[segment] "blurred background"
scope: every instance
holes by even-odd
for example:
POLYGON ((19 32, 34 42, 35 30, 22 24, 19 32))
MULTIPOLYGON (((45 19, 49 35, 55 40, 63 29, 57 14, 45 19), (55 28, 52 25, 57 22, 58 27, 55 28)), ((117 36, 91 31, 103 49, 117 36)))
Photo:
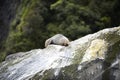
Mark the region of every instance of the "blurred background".
POLYGON ((120 0, 0 0, 0 62, 4 60, 7 55, 12 54, 18 52, 28 51, 28 50, 40 48, 44 48, 44 44, 45 40, 54 35, 58 33, 60 33, 64 35, 70 39, 71 41, 86 35, 89 34, 96 32, 102 29, 111 27, 115 27, 120 25, 120 0))

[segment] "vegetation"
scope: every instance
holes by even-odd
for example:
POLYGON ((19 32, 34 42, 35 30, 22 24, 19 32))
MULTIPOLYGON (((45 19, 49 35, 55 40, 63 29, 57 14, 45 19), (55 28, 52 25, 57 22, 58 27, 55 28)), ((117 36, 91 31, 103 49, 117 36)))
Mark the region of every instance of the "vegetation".
POLYGON ((119 6, 120 1, 118 0, 100 0, 102 1, 94 0, 21 0, 21 5, 17 7, 16 17, 13 20, 11 24, 9 35, 6 41, 4 46, 4 50, 3 50, 7 55, 10 54, 21 51, 27 51, 31 49, 40 48, 44 48, 44 41, 55 34, 59 33, 63 34, 69 38, 71 40, 73 40, 90 33, 93 33, 99 30, 104 28, 118 26, 120 22, 120 9, 119 11, 120 5, 119 6))

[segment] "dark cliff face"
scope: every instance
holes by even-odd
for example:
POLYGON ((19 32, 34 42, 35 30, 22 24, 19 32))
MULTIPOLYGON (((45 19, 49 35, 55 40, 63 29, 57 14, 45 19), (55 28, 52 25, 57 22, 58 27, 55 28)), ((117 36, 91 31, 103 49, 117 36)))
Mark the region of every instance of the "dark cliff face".
POLYGON ((10 23, 15 16, 17 8, 17 7, 20 3, 21 0, 11 0, 13 1, 9 0, 1 0, 0 3, 0 49, 2 45, 1 43, 3 43, 1 42, 5 40, 8 35, 10 27, 10 23))

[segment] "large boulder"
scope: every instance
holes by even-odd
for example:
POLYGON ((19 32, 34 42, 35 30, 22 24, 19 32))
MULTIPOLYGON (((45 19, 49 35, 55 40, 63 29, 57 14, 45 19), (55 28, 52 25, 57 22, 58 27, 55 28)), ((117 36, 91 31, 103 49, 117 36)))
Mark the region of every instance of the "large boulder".
POLYGON ((37 49, 26 52, 22 52, 14 54, 7 56, 6 60, 0 64, 0 80, 46 80, 119 80, 120 78, 120 27, 114 27, 116 28, 111 28, 105 29, 93 34, 90 34, 86 36, 71 42, 70 42, 69 46, 53 45, 53 44, 48 46, 44 49, 37 49))

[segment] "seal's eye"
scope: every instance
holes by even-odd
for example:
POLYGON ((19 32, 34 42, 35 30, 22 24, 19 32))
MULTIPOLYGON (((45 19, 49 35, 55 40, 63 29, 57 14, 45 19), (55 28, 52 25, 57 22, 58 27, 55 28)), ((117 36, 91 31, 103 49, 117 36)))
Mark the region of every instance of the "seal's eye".
POLYGON ((54 44, 53 39, 50 43, 50 44, 54 44))
POLYGON ((65 46, 68 46, 68 44, 65 44, 65 46))

